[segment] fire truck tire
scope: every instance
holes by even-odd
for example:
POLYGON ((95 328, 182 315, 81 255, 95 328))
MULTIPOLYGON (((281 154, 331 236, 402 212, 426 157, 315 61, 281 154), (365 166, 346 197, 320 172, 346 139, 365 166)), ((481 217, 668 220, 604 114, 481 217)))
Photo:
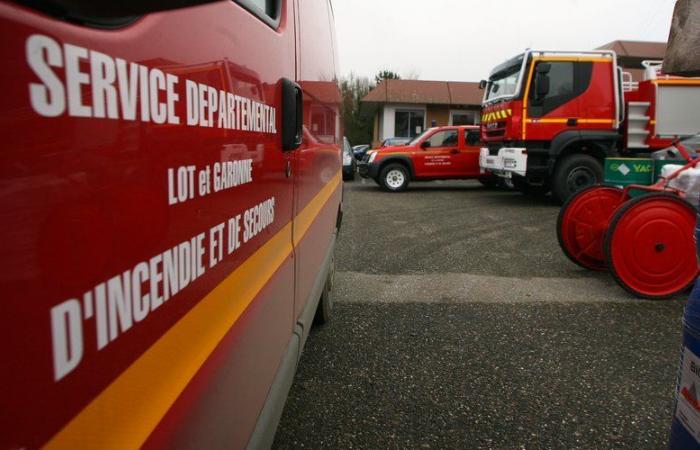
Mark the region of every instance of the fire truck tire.
POLYGON ((328 276, 321 295, 314 318, 313 323, 314 326, 320 326, 326 324, 331 320, 334 306, 333 295, 333 288, 335 272, 335 257, 333 257, 330 264, 328 276))
POLYGON ((408 169, 403 164, 395 163, 389 163, 381 172, 379 178, 380 184, 384 190, 391 192, 398 192, 405 191, 408 187, 410 175, 408 169))
POLYGON ((556 165, 552 179, 552 191, 556 199, 563 204, 574 194, 580 190, 603 182, 603 164, 595 158, 589 155, 579 153, 566 156, 556 165))

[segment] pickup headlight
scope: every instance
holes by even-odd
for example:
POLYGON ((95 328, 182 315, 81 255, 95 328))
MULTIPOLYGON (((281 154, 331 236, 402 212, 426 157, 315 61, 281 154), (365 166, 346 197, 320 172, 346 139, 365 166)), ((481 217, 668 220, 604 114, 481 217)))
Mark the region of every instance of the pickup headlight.
POLYGON ((507 168, 511 168, 513 169, 517 167, 517 162, 515 159, 509 158, 505 158, 504 161, 504 167, 507 168))
POLYGON ((376 157, 378 152, 371 152, 369 157, 368 162, 371 163, 375 160, 376 157))

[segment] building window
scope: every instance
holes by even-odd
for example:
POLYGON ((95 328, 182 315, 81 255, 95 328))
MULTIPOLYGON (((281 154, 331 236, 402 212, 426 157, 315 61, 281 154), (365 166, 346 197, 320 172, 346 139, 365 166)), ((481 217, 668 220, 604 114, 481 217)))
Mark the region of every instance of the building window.
POLYGON ((479 122, 479 115, 474 111, 457 110, 459 111, 450 111, 450 125, 454 126, 467 125, 477 125, 479 122))
POLYGON ((424 119, 425 115, 424 111, 416 110, 409 111, 407 110, 397 110, 395 113, 395 137, 414 137, 420 134, 424 131, 424 119))

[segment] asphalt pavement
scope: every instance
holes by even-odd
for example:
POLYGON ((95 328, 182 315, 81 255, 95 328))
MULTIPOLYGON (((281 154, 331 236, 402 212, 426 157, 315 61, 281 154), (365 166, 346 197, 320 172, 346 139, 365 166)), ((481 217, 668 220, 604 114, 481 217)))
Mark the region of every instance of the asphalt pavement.
POLYGON ((608 274, 589 272, 569 262, 559 249, 554 228, 559 207, 547 198, 529 198, 513 192, 484 189, 476 181, 414 183, 407 193, 384 193, 372 182, 359 180, 345 185, 345 217, 337 251, 334 318, 330 324, 313 330, 307 342, 276 438, 274 448, 452 448, 535 449, 604 448, 659 449, 666 447, 680 344, 683 299, 655 302, 634 299, 616 285, 608 274))

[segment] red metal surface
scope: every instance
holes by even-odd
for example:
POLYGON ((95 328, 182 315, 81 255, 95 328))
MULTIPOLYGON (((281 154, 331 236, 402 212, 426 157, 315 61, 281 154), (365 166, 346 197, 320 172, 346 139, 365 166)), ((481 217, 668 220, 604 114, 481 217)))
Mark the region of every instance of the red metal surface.
POLYGON ((606 234, 605 246, 607 263, 617 282, 628 291, 637 296, 655 299, 668 298, 690 287, 699 274, 694 242, 694 231, 696 220, 696 212, 693 207, 673 194, 657 193, 643 196, 629 201, 617 211, 606 234))
POLYGON ((602 271, 607 269, 604 252, 604 237, 613 214, 622 203, 628 198, 622 189, 608 186, 593 186, 579 192, 568 201, 562 208, 559 214, 557 228, 559 243, 566 256, 575 263, 585 268, 598 271, 602 271))
MULTIPOLYGON (((0 448, 36 448, 47 442, 219 285, 275 235, 293 241, 290 223, 340 170, 340 130, 337 112, 332 22, 326 2, 320 1, 301 18, 306 28, 296 40, 294 1, 285 1, 279 29, 274 30, 232 1, 148 15, 117 30, 98 30, 62 22, 9 3, 0 3, 1 54, 8 70, 0 72, 0 81, 7 90, 0 108, 0 124, 5 140, 0 158, 0 287, 3 293, 2 338, 6 367, 0 376, 4 392, 0 402, 4 416, 0 429, 0 448), (114 326, 115 336, 100 347, 94 313, 82 309, 83 353, 77 366, 57 379, 53 362, 51 309, 72 298, 82 302, 85 293, 95 294, 96 286, 203 232, 204 273, 131 327, 114 326), (279 134, 187 123, 186 82, 196 82, 276 108, 277 129, 281 127, 281 91, 278 84, 282 77, 297 80, 306 91, 305 142, 299 151, 283 154, 279 134), (137 88, 134 118, 124 118, 121 102, 112 118, 109 103, 91 83, 100 69, 93 54, 112 66, 120 60, 176 77, 173 92, 179 97, 167 117, 179 117, 179 123, 157 123, 157 114, 146 120, 137 88), (191 166, 198 168, 242 160, 251 160, 253 182, 170 204, 169 169, 191 166), (214 264, 209 261, 212 228, 274 196, 275 218, 268 227, 214 264), (33 87, 46 82, 29 63, 29 37, 39 34, 59 52, 49 69, 67 94, 65 110, 54 118, 43 114, 30 102, 33 87), (66 73, 69 66, 88 80, 74 86, 66 73), (79 48, 77 65, 70 66, 68 57, 72 45, 79 48), (291 164, 293 177, 284 175, 291 164), (81 109, 88 117, 76 117, 81 109)), ((303 307, 335 223, 341 193, 337 189, 312 223, 298 250, 281 264, 156 427, 146 446, 243 447, 260 411, 298 315, 303 307)), ((172 374, 165 363, 161 374, 140 381, 145 392, 157 391, 172 374)), ((86 430, 84 446, 90 449, 93 436, 107 433, 119 424, 104 422, 98 429, 86 430)), ((156 113, 169 110, 164 88, 152 98, 156 113)), ((31 53, 36 60, 48 60, 48 50, 31 53)), ((236 302, 245 285, 231 291, 230 300, 236 302)))

